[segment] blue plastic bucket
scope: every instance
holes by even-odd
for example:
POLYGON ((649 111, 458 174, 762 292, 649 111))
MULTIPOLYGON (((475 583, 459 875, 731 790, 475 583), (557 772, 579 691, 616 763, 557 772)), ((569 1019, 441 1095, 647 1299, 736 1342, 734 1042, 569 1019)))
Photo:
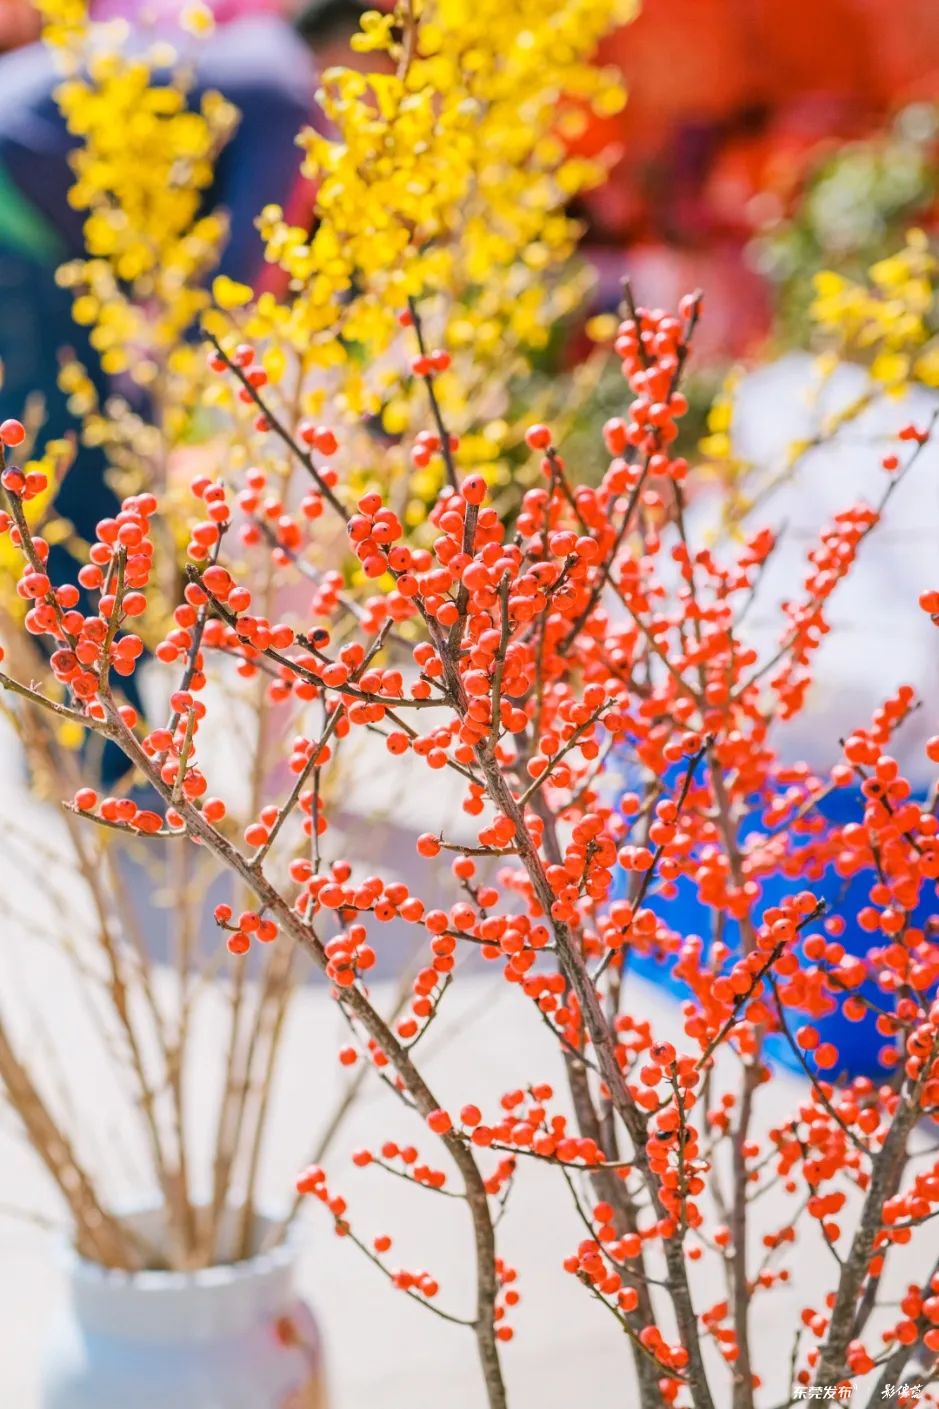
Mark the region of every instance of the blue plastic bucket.
MULTIPOLYGON (((868 893, 876 876, 867 869, 846 880, 829 867, 819 880, 801 884, 779 873, 760 878, 761 893, 758 914, 800 889, 810 889, 826 906, 827 913, 842 916, 847 923, 838 940, 850 954, 864 958, 871 947, 883 944, 883 937, 870 935, 851 921, 868 902, 868 893)), ((880 1077, 888 1070, 879 1058, 886 1041, 875 1029, 875 1016, 868 1011, 860 1021, 847 1020, 840 1006, 828 1016, 811 1018, 823 1041, 833 1043, 841 1054, 833 1075, 880 1077)), ((675 883, 676 894, 671 899, 656 893, 654 884, 645 902, 679 937, 700 936, 707 952, 711 942, 710 908, 699 900, 694 882, 683 877, 675 883)), ((675 955, 657 956, 628 951, 628 972, 634 972, 683 999, 691 995, 688 987, 673 975, 675 955)), ((862 819, 865 801, 859 787, 838 788, 818 801, 816 812, 834 826, 862 819)), ((767 1044, 768 1055, 789 1068, 803 1070, 784 1037, 774 1035, 767 1044)), ((931 886, 911 919, 913 924, 923 924, 937 909, 931 886)), ((740 936, 738 923, 727 918, 721 939, 733 952, 739 952, 740 936)), ((739 837, 764 829, 759 810, 741 822, 739 837)), ((626 897, 627 873, 619 867, 614 874, 613 899, 626 897)), ((883 995, 873 982, 867 982, 857 991, 883 1006, 883 995)), ((677 772, 672 782, 677 791, 683 775, 677 772)))

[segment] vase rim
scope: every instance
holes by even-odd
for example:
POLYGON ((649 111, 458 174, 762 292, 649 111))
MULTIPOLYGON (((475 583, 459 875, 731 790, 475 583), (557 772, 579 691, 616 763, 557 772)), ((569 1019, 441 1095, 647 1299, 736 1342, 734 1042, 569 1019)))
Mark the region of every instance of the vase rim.
MULTIPOLYGON (((156 1295, 209 1289, 257 1280, 289 1269, 297 1260, 300 1249, 295 1223, 291 1223, 280 1242, 272 1247, 235 1260, 187 1270, 150 1268, 130 1269, 108 1267, 78 1252, 70 1236, 60 1243, 60 1259, 71 1282, 108 1292, 133 1287, 134 1291, 156 1295)), ((151 1226, 163 1217, 166 1209, 161 1203, 115 1210, 116 1217, 158 1245, 159 1231, 155 1237, 151 1226)), ((269 1208, 259 1208, 255 1213, 256 1234, 261 1238, 284 1221, 286 1210, 279 1214, 269 1208)))

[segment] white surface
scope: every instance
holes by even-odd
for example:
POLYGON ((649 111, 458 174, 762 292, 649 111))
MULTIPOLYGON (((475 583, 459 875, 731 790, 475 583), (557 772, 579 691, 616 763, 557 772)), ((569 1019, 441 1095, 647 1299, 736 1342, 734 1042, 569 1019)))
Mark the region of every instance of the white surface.
MULTIPOLYGON (((849 576, 837 586, 824 614, 831 629, 815 657, 815 678, 802 716, 780 730, 777 741, 785 756, 827 768, 837 756, 839 739, 858 726, 867 728, 874 710, 904 682, 913 686, 925 705, 903 726, 895 750, 915 785, 929 786, 934 772, 922 755, 922 745, 939 727, 939 633, 916 603, 921 591, 939 586, 939 428, 892 496, 882 520, 862 545, 849 576)), ((860 500, 876 508, 891 480, 879 463, 884 454, 894 452, 905 465, 915 447, 896 439, 897 430, 910 422, 925 430, 939 406, 937 395, 918 388, 900 400, 882 396, 828 440, 802 457, 795 472, 761 502, 747 521, 747 530, 770 525, 782 536, 765 570, 745 634, 765 659, 773 654, 781 624, 780 602, 803 599, 806 556, 835 515, 860 500)), ((787 463, 791 445, 825 434, 830 418, 870 390, 864 370, 844 364, 822 384, 809 357, 795 353, 747 377, 737 392, 733 427, 734 453, 754 464, 756 488, 773 481, 787 463)), ((706 494, 698 512, 703 520, 714 515, 706 494)))

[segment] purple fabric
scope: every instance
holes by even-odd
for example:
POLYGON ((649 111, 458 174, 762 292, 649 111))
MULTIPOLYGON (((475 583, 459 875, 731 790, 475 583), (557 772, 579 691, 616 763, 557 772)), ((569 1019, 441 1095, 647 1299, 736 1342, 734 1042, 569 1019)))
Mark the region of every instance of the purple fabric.
MULTIPOLYGON (((181 11, 185 6, 188 0, 94 0, 89 9, 94 20, 126 19, 132 23, 149 22, 160 24, 175 24, 181 11)), ((206 0, 218 23, 226 23, 249 15, 264 14, 281 14, 285 10, 281 0, 206 0)))

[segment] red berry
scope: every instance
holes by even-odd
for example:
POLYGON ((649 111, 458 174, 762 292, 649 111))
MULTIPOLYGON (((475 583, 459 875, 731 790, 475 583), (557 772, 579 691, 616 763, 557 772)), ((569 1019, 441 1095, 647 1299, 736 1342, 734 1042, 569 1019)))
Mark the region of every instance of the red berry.
POLYGON ((486 483, 482 475, 474 474, 467 477, 461 485, 461 493, 464 500, 471 505, 481 505, 485 497, 487 488, 486 483))
POLYGON ((23 424, 18 420, 9 418, 0 423, 0 440, 4 445, 12 447, 18 446, 24 441, 26 433, 23 424))
POLYGON ((552 444, 552 435, 548 426, 539 423, 529 427, 525 435, 525 439, 529 448, 533 450, 545 450, 552 444))
POLYGON ((338 447, 337 438, 331 429, 317 426, 314 437, 314 444, 317 451, 324 456, 328 457, 334 454, 338 447))
POLYGON ((296 1188, 298 1193, 305 1194, 312 1193, 325 1184, 325 1172, 318 1166, 310 1166, 299 1175, 296 1181, 296 1188))

